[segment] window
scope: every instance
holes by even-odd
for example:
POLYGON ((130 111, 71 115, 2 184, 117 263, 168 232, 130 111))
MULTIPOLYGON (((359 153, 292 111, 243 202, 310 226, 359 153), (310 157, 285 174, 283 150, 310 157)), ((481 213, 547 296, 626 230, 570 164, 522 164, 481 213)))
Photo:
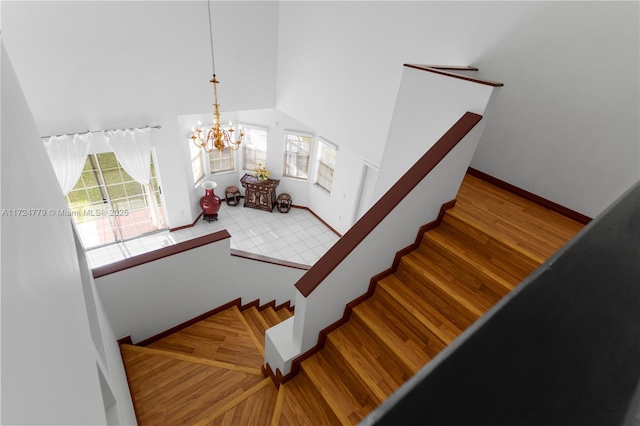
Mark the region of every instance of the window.
POLYGON ((235 151, 225 146, 221 152, 219 149, 214 149, 209 155, 210 169, 211 173, 214 173, 226 171, 235 171, 235 151))
POLYGON ((316 184, 330 192, 331 190, 337 151, 337 147, 329 142, 323 140, 319 140, 318 149, 318 166, 316 184))
POLYGON ((264 166, 266 166, 267 138, 267 130, 265 129, 243 126, 242 125, 245 135, 245 139, 242 145, 243 147, 243 170, 254 170, 260 162, 264 166))
POLYGON ((80 179, 66 197, 70 213, 73 218, 85 249, 93 248, 135 237, 162 229, 164 225, 159 228, 154 223, 154 217, 157 223, 164 223, 159 186, 157 182, 153 161, 151 159, 151 180, 152 194, 158 207, 150 206, 154 201, 147 196, 147 188, 133 179, 120 165, 112 151, 107 153, 92 154, 88 156, 80 179))
POLYGON ((204 176, 205 170, 204 172, 203 155, 203 149, 197 146, 193 143, 191 143, 190 148, 192 167, 194 183, 196 183, 204 176))
POLYGON ((285 143, 284 176, 292 177, 306 180, 308 175, 309 157, 311 140, 311 136, 302 134, 285 132, 284 135, 285 143))

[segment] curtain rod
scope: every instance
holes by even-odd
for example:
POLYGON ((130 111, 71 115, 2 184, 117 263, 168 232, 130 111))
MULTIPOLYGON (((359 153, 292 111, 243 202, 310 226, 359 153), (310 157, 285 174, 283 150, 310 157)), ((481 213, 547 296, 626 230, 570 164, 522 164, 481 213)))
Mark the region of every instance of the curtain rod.
POLYGON ((52 137, 58 137, 62 136, 78 134, 97 133, 101 133, 106 131, 125 130, 138 130, 146 128, 156 129, 160 129, 161 128, 160 124, 155 126, 149 126, 130 128, 120 129, 98 130, 93 130, 95 131, 88 130, 84 132, 77 133, 71 134, 64 134, 56 135, 42 136, 41 139, 44 139, 52 137))

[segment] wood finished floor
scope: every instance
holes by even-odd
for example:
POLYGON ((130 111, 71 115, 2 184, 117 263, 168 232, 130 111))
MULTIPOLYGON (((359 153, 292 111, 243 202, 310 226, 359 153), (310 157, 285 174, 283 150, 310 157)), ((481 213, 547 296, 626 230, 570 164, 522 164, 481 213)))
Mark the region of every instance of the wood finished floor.
POLYGON ((448 211, 439 227, 424 234, 420 247, 402 258, 397 271, 379 282, 372 297, 356 307, 347 323, 328 335, 324 349, 303 362, 297 376, 277 389, 260 371, 264 355, 264 333, 266 329, 291 316, 289 310, 231 308, 143 348, 123 344, 121 349, 138 419, 141 425, 327 425, 356 424, 518 284, 581 229, 582 225, 471 176, 466 176, 458 195, 456 206, 448 211))

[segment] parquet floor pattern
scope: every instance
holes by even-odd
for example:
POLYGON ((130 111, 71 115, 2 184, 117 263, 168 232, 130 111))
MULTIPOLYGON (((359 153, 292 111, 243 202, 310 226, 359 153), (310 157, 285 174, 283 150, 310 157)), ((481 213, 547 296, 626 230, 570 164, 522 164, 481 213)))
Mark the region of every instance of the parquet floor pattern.
POLYGON ((275 311, 271 306, 259 312, 254 306, 241 312, 237 307, 232 307, 173 334, 144 347, 121 345, 121 351, 139 425, 260 425, 273 416, 278 390, 270 379, 264 377, 261 371, 264 351, 264 330, 291 316, 291 312, 285 308, 275 311))
POLYGON ((354 308, 348 322, 328 335, 324 348, 301 363, 299 375, 277 388, 260 374, 264 352, 264 330, 291 316, 288 310, 231 308, 144 348, 122 345, 123 357, 139 422, 143 425, 185 424, 220 425, 327 425, 356 424, 436 355, 580 230, 582 225, 467 174, 458 195, 455 207, 447 211, 440 226, 424 234, 419 248, 402 257, 396 272, 379 281, 372 297, 354 308))

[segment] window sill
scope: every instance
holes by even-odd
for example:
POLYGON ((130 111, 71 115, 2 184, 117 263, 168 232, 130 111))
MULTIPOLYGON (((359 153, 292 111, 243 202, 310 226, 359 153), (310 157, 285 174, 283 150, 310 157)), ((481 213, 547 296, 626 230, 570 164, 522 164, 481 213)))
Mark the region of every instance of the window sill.
POLYGON ((330 195, 331 191, 325 188, 317 183, 314 183, 313 186, 328 196, 330 195))
POLYGON ((308 182, 308 178, 301 178, 290 176, 283 176, 282 179, 287 180, 289 180, 297 182, 306 183, 308 182))

